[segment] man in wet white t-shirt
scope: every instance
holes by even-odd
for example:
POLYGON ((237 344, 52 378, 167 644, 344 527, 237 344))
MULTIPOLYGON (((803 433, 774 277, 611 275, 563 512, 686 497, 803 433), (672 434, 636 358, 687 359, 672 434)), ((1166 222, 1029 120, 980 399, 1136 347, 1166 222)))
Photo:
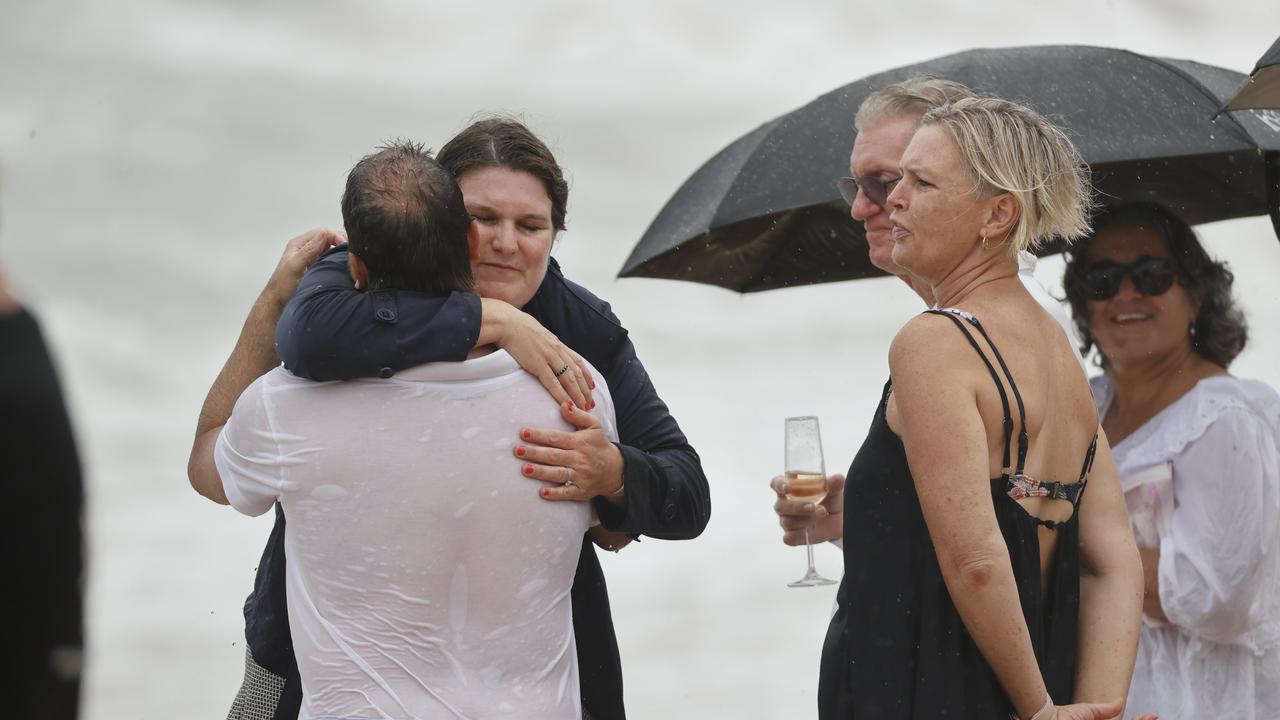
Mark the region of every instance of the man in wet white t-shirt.
MULTIPOLYGON (((319 383, 303 380, 278 367, 248 387, 211 450, 215 478, 201 478, 197 490, 248 515, 261 515, 279 501, 288 520, 285 536, 289 622, 304 688, 300 718, 472 718, 476 717, 579 718, 581 713, 570 595, 583 532, 594 522, 589 503, 544 503, 527 483, 518 482, 522 461, 512 453, 512 442, 526 426, 568 427, 548 393, 504 351, 476 349, 465 362, 431 364, 405 370, 391 378, 319 383)), ((342 204, 356 286, 372 291, 404 289, 438 294, 472 289, 467 237, 470 222, 454 179, 417 146, 400 143, 361 160, 350 174, 342 204)), ((616 440, 612 406, 603 378, 596 373, 595 412, 610 440, 616 440)))

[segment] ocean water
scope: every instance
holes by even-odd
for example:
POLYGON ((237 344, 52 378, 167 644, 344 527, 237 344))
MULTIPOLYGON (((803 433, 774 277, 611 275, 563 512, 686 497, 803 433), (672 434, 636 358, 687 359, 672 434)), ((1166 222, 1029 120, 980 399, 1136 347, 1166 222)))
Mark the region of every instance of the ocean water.
MULTIPOLYGON (((610 300, 628 327, 656 385, 702 456, 713 487, 714 519, 694 542, 643 541, 604 559, 626 674, 628 708, 633 718, 731 717, 768 719, 813 717, 818 657, 834 588, 786 589, 803 570, 803 551, 781 545, 767 482, 782 466, 782 417, 814 413, 822 419, 828 471, 846 468, 861 441, 885 375, 887 342, 919 304, 896 280, 883 279, 741 296, 715 287, 613 277, 657 210, 689 173, 732 139, 840 84, 883 69, 975 46, 1075 43, 1115 46, 1248 70, 1280 29, 1274 0, 1241 0, 1230 13, 1194 0, 1085 0, 1072 6, 916 0, 874 7, 861 3, 654 3, 497 2, 479 6, 425 2, 237 2, 133 0, 34 3, 0 0, 0 269, 42 318, 58 354, 88 472, 88 661, 83 716, 91 720, 222 716, 239 682, 243 643, 240 609, 270 524, 209 503, 189 490, 185 465, 198 408, 286 240, 312 226, 339 226, 338 197, 349 165, 384 139, 409 137, 437 147, 481 110, 519 111, 548 140, 571 176, 569 226, 555 252, 569 275, 610 300)), ((1206 244, 1237 271, 1237 293, 1253 324, 1252 343, 1233 370, 1280 386, 1279 245, 1266 219, 1253 218, 1203 227, 1206 244)), ((817 548, 819 569, 839 574, 835 549, 817 548)), ((1056 288, 1062 264, 1051 258, 1037 272, 1056 288)))

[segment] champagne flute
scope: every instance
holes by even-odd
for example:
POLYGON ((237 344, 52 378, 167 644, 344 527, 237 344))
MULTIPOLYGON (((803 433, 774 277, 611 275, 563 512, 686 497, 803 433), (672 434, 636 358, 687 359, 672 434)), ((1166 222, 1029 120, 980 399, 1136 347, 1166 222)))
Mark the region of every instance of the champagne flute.
MULTIPOLYGON (((818 420, 816 416, 785 418, 785 468, 786 496, 788 500, 821 503, 827 494, 827 483, 818 420)), ((836 582, 818 574, 814 565, 813 551, 808 527, 805 534, 808 565, 806 574, 799 580, 789 583, 787 587, 803 587, 829 585, 836 582)))

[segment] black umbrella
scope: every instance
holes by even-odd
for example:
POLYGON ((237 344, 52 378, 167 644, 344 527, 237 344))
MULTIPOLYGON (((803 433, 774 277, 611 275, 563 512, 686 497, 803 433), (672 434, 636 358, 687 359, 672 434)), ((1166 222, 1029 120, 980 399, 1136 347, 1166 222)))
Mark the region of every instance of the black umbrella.
POLYGON ((1249 109, 1280 109, 1280 37, 1259 60, 1245 84, 1225 108, 1230 111, 1249 109))
POLYGON ((867 260, 862 225, 852 220, 833 183, 847 173, 854 113, 869 92, 925 72, 961 82, 978 91, 1026 103, 1065 127, 1092 168, 1101 203, 1152 199, 1174 208, 1192 224, 1262 214, 1280 205, 1280 127, 1251 111, 1214 116, 1245 78, 1239 73, 1190 61, 1155 58, 1120 50, 1076 45, 972 50, 876 74, 840 88, 763 125, 728 146, 697 170, 664 206, 630 256, 618 276, 679 279, 712 284, 743 292, 882 275, 867 260))

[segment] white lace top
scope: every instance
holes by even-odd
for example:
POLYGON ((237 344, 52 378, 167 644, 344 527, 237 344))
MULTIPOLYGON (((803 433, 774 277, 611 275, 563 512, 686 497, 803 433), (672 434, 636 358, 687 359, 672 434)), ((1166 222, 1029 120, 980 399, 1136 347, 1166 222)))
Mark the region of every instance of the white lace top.
MULTIPOLYGON (((1138 657, 1126 714, 1155 712, 1164 720, 1213 718, 1251 720, 1280 719, 1280 394, 1262 382, 1222 376, 1205 379, 1113 449, 1139 547, 1160 549, 1158 576, 1160 599, 1169 623, 1144 616, 1138 657)), ((1091 381, 1100 416, 1105 416, 1113 395, 1110 382, 1104 375, 1091 381)))

